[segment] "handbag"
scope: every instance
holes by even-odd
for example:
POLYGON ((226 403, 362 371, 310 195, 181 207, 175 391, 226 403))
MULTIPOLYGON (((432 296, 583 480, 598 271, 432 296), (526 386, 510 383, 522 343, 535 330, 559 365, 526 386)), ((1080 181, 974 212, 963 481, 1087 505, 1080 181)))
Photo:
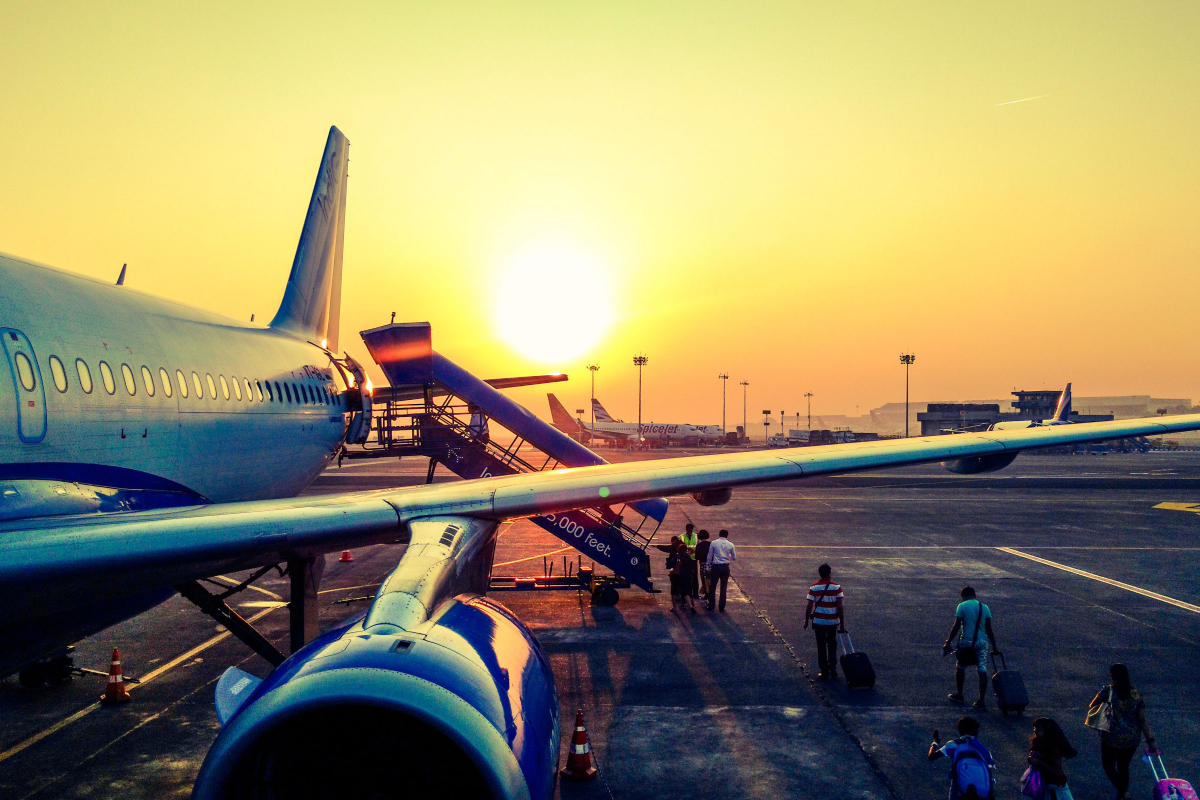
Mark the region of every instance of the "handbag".
POLYGON ((956 649, 955 653, 958 666, 972 666, 978 664, 978 656, 975 647, 978 640, 978 636, 983 614, 983 605, 981 601, 977 600, 978 607, 977 620, 971 645, 961 645, 956 649))
POLYGON ((1035 767, 1031 765, 1027 769, 1022 776, 1020 782, 1021 795, 1036 800, 1042 800, 1045 796, 1045 786, 1040 771, 1035 767))
POLYGON ((1111 732, 1115 726, 1112 704, 1112 690, 1110 686, 1107 699, 1100 703, 1089 707, 1085 721, 1085 726, 1101 732, 1111 732))

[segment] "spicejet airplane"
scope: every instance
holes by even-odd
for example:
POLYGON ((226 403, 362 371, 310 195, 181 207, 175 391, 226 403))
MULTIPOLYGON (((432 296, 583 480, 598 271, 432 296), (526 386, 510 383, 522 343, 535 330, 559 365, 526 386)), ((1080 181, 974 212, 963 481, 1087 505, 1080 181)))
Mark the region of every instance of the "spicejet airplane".
POLYGON ((416 487, 292 498, 327 466, 345 441, 364 438, 369 402, 361 371, 350 359, 336 359, 348 141, 335 127, 330 132, 283 300, 269 327, 249 324, 12 258, 0 258, 0 337, 12 381, 0 381, 0 590, 5 602, 0 644, 6 674, 91 632, 146 609, 177 590, 204 607, 278 666, 263 680, 231 667, 217 685, 217 712, 223 727, 201 768, 193 794, 196 798, 417 796, 551 798, 559 743, 558 702, 548 659, 529 630, 501 605, 485 597, 498 525, 507 520, 689 492, 706 505, 725 502, 736 485, 927 461, 973 459, 985 467, 1026 448, 1200 429, 1200 415, 1034 428, 797 449, 748 452, 567 469, 416 487), (194 582, 206 576, 287 562, 291 571, 293 633, 313 597, 314 559, 327 551, 400 540, 408 545, 367 612, 303 645, 286 660, 232 611, 194 582))
MULTIPOLYGON (((628 423, 612 418, 597 399, 592 400, 595 423, 573 419, 554 394, 547 394, 554 426, 564 433, 571 434, 584 433, 598 439, 612 440, 623 443, 637 440, 639 429, 637 423, 628 423)), ((641 424, 641 437, 643 441, 667 442, 688 442, 718 441, 724 437, 718 426, 698 426, 687 424, 670 424, 647 422, 641 424)))

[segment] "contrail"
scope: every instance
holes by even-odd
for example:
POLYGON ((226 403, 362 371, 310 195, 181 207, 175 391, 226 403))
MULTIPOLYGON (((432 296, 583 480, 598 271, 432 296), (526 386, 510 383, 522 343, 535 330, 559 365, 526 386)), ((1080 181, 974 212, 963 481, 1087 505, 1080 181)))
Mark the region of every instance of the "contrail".
POLYGON ((1009 101, 1004 103, 995 104, 995 107, 1034 100, 1042 98, 1052 96, 1049 94, 1040 95, 1031 97, 1013 101, 1009 101))

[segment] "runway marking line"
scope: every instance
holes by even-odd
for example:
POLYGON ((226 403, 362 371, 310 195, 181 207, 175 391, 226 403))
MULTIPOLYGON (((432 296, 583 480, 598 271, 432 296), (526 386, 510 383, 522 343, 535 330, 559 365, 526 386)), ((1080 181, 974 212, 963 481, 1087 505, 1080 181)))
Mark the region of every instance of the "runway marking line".
MULTIPOLYGON (((76 721, 90 714, 101 707, 101 702, 97 701, 4 751, 0 753, 0 762, 5 761, 76 721)), ((126 690, 131 692, 146 685, 151 681, 232 635, 227 631, 213 637, 145 675, 141 677, 139 684, 127 684, 126 690)), ((276 609, 272 607, 264 610, 250 617, 247 621, 252 623, 276 609)))
POLYGON ((997 550, 1049 566, 1119 588, 1196 613, 1200 613, 1200 606, 1188 603, 1138 587, 1035 556, 1009 547, 996 547, 997 550))
MULTIPOLYGON (((810 549, 833 550, 847 549, 856 550, 864 549, 877 550, 981 550, 1006 549, 993 546, 883 546, 819 545, 758 545, 738 544, 738 549, 810 549)), ((1181 551, 1188 552, 1200 550, 1200 547, 1110 547, 1088 546, 1044 546, 1038 545, 1036 549, 1069 550, 1089 551, 1093 550, 1116 551, 1136 550, 1171 551, 1181 551)))
POLYGON ((1182 511, 1196 513, 1200 514, 1200 503, 1189 503, 1167 502, 1162 502, 1152 507, 1156 509, 1182 511))

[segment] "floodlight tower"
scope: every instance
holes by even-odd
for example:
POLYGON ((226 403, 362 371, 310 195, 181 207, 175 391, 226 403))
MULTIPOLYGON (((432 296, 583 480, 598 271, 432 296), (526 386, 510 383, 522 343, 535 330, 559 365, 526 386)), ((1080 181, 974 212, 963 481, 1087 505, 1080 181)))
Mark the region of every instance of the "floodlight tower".
POLYGON ((909 438, 909 368, 915 361, 915 354, 900 354, 900 362, 906 366, 906 389, 905 412, 905 438, 909 438))
POLYGON ((639 375, 638 398, 638 441, 640 447, 643 440, 642 431, 642 369, 648 362, 648 357, 641 355, 633 356, 633 363, 638 367, 639 375))
POLYGON ((806 392, 804 395, 807 401, 807 428, 811 433, 811 398, 815 395, 811 392, 806 392))
POLYGON ((746 392, 749 382, 745 380, 739 383, 743 388, 743 418, 742 435, 748 437, 747 429, 746 396, 746 392))
POLYGON ((722 424, 721 428, 723 436, 725 434, 726 416, 726 388, 729 375, 725 373, 722 373, 717 376, 722 382, 722 424))
POLYGON ((589 433, 589 442, 592 442, 594 438, 595 418, 595 373, 600 369, 599 365, 592 364, 587 367, 591 374, 591 429, 589 433))

